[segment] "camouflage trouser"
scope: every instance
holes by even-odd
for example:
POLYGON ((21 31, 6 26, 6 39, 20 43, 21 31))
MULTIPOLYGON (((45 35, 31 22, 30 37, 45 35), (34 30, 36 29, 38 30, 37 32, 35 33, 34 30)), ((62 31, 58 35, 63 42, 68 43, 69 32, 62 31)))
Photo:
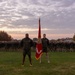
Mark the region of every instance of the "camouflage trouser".
POLYGON ((47 50, 48 52, 47 47, 43 47, 43 52, 47 52, 47 50))
POLYGON ((31 50, 29 49, 24 49, 23 51, 23 55, 26 56, 26 55, 31 56, 31 50))

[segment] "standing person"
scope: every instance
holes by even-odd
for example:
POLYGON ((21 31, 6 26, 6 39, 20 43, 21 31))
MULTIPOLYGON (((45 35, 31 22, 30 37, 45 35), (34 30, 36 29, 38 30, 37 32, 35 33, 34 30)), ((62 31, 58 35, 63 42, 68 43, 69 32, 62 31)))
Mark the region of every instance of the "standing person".
MULTIPOLYGON (((48 49, 49 45, 49 41, 46 37, 46 34, 43 34, 43 38, 41 39, 42 43, 43 52, 47 54, 46 55, 48 63, 50 63, 49 58, 48 49)), ((41 57, 40 59, 40 64, 41 62, 41 57)))
POLYGON ((22 65, 24 65, 26 55, 28 55, 30 63, 30 66, 32 66, 32 65, 31 52, 31 48, 33 45, 33 41, 29 38, 29 34, 27 32, 25 35, 25 39, 24 37, 21 41, 21 45, 23 48, 23 56, 22 65))

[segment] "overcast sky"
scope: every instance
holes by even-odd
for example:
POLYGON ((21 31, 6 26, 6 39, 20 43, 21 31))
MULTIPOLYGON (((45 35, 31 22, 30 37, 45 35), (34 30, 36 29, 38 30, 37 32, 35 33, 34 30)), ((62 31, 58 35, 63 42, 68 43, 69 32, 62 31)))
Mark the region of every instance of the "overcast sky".
POLYGON ((10 34, 13 38, 19 39, 23 38, 25 33, 29 33, 31 38, 36 37, 37 37, 38 29, 38 22, 39 16, 41 20, 42 34, 45 33, 46 33, 48 38, 51 39, 55 39, 68 37, 72 37, 74 35, 75 31, 75 0, 0 0, 0 30, 3 30, 10 34))

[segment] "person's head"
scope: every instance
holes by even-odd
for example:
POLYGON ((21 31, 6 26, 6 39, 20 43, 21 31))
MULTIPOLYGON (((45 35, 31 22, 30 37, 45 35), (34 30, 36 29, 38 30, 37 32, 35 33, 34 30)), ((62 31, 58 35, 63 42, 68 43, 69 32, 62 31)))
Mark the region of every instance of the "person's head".
POLYGON ((29 38, 29 34, 27 32, 25 35, 26 38, 29 38))
POLYGON ((46 38, 46 34, 43 34, 43 38, 46 38))

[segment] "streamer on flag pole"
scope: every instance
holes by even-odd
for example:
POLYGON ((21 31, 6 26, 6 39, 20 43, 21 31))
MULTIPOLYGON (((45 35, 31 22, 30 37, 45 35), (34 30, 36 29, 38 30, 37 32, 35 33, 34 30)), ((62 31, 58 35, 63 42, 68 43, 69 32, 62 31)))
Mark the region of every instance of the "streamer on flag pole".
POLYGON ((42 49, 41 36, 41 28, 40 21, 40 17, 39 20, 39 24, 38 35, 38 39, 36 47, 36 56, 35 56, 37 60, 41 57, 42 53, 42 49))

